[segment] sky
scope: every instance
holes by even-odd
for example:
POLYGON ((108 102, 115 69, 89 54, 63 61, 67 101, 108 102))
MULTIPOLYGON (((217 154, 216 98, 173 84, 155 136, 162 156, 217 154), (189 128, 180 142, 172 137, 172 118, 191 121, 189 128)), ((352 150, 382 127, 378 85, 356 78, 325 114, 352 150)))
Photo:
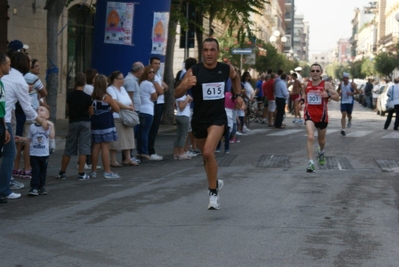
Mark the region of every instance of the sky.
POLYGON ((312 54, 330 51, 335 47, 339 39, 344 38, 351 38, 352 27, 351 22, 354 17, 354 9, 357 7, 361 8, 364 6, 368 6, 371 0, 295 0, 295 7, 296 9, 295 14, 304 14, 304 21, 308 21, 310 29, 309 53, 312 54))

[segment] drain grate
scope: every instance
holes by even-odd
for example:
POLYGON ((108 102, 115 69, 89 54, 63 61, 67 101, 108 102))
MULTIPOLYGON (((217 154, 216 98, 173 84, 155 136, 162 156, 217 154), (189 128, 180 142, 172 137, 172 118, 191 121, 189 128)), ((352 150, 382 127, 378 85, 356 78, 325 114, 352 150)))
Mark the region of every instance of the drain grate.
POLYGON ((377 164, 378 164, 382 171, 387 172, 399 172, 399 160, 385 159, 378 159, 377 161, 376 159, 377 164))
POLYGON ((257 163, 256 162, 256 167, 271 168, 290 168, 290 156, 282 155, 262 155, 259 159, 257 163))
MULTIPOLYGON (((223 154, 220 154, 216 155, 216 160, 218 164, 219 167, 229 167, 233 161, 237 156, 238 155, 223 154)), ((203 162, 202 160, 195 166, 203 166, 203 162)))
POLYGON ((322 166, 320 164, 319 167, 321 169, 327 169, 346 170, 353 169, 352 165, 350 163, 347 158, 343 157, 325 157, 326 161, 326 164, 322 166))

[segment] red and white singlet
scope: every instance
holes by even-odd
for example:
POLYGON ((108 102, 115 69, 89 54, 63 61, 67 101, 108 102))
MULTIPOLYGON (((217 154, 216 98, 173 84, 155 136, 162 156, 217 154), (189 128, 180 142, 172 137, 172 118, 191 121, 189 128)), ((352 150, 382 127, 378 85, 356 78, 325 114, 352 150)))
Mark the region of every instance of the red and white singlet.
POLYGON ((328 114, 327 110, 328 98, 322 98, 321 93, 325 91, 324 86, 326 81, 321 81, 320 84, 313 86, 311 81, 309 81, 305 90, 306 94, 305 104, 304 111, 304 116, 305 120, 311 120, 316 123, 319 122, 328 122, 328 114))

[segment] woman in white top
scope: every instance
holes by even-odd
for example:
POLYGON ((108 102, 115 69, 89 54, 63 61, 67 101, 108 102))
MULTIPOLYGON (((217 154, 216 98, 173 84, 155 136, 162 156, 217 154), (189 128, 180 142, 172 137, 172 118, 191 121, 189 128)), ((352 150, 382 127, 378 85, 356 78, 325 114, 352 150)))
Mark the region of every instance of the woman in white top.
POLYGON ((176 120, 177 129, 176 134, 176 138, 174 142, 174 159, 181 159, 179 160, 192 159, 185 154, 184 150, 186 139, 187 139, 190 120, 190 102, 192 101, 192 97, 189 95, 185 95, 175 100, 176 101, 177 113, 175 118, 176 120))
MULTIPOLYGON (((121 167, 121 164, 118 163, 116 159, 116 154, 117 150, 122 150, 124 157, 123 165, 131 166, 135 166, 139 165, 136 161, 132 161, 130 155, 130 150, 135 148, 135 144, 133 128, 125 126, 122 122, 118 113, 114 112, 113 114, 115 126, 118 136, 118 140, 110 143, 111 164, 109 164, 113 167, 121 167)), ((123 86, 124 78, 122 72, 118 71, 113 71, 109 77, 111 85, 107 88, 107 92, 116 102, 120 109, 134 110, 132 101, 127 92, 123 86)))
POLYGON ((150 129, 152 125, 154 114, 154 102, 159 98, 154 86, 154 82, 155 72, 151 65, 145 67, 145 68, 143 73, 139 80, 141 104, 139 116, 140 120, 140 125, 137 131, 137 153, 138 151, 137 157, 144 159, 151 159, 149 155, 148 144, 148 138, 150 129))

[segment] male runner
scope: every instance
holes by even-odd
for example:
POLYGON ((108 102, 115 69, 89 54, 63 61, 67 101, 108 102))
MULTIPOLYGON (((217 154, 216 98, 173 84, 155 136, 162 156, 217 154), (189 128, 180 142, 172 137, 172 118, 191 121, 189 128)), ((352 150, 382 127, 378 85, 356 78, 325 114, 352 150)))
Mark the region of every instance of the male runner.
POLYGON ((193 114, 191 123, 192 127, 192 132, 196 140, 197 145, 201 150, 209 188, 209 210, 216 210, 220 208, 218 191, 219 192, 223 185, 223 180, 217 180, 217 174, 218 168, 214 153, 217 145, 227 127, 227 118, 224 106, 224 98, 225 86, 228 79, 231 78, 234 95, 237 100, 237 105, 242 108, 244 104, 241 93, 241 89, 240 78, 235 71, 233 66, 216 61, 219 55, 219 44, 217 40, 213 38, 208 38, 203 41, 203 48, 202 52, 204 61, 192 66, 187 72, 179 86, 175 90, 174 97, 178 98, 184 95, 189 88, 191 88, 194 102, 193 114))
POLYGON ((326 141, 325 140, 328 122, 328 114, 327 109, 328 99, 330 98, 335 101, 339 101, 339 96, 330 83, 322 80, 321 76, 323 71, 322 68, 319 64, 315 63, 310 66, 311 81, 308 82, 304 91, 303 90, 300 108, 304 102, 305 103, 304 112, 304 116, 307 133, 307 152, 309 161, 308 166, 306 171, 311 173, 315 171, 313 159, 314 147, 314 128, 316 128, 318 133, 318 141, 319 145, 318 156, 319 165, 325 165, 324 149, 326 141))
POLYGON ((344 81, 340 83, 340 84, 337 91, 338 93, 341 97, 341 104, 340 108, 342 116, 341 119, 341 127, 342 125, 341 134, 342 136, 346 136, 345 130, 346 124, 346 117, 348 117, 348 122, 347 127, 350 128, 351 126, 352 114, 354 103, 354 99, 353 95, 358 94, 359 92, 355 83, 351 82, 349 82, 349 73, 344 72, 342 80, 344 81))

